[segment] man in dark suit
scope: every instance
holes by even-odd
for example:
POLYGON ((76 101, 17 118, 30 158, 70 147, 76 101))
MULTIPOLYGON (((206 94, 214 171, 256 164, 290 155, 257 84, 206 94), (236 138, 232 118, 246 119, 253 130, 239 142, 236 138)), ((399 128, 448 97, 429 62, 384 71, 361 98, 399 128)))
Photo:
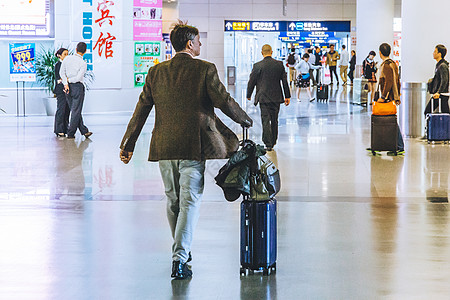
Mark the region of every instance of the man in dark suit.
POLYGON ((287 80, 287 75, 284 68, 283 63, 272 58, 272 47, 267 44, 262 47, 262 54, 264 59, 254 64, 247 87, 247 98, 249 101, 256 85, 255 105, 260 102, 261 117, 263 130, 262 139, 266 146, 266 150, 271 151, 277 141, 278 133, 278 118, 280 107, 280 103, 284 102, 286 106, 290 104, 290 92, 287 80), (283 90, 281 86, 283 84, 283 90), (283 97, 284 90, 284 99, 283 97))
POLYGON ((175 26, 170 35, 171 42, 177 53, 171 60, 163 62, 149 69, 142 92, 121 144, 120 159, 127 164, 132 156, 136 142, 149 114, 154 106, 156 111, 155 123, 150 146, 149 161, 158 161, 167 199, 167 214, 174 241, 172 248, 172 277, 182 279, 192 277, 192 271, 187 264, 192 258, 190 251, 193 233, 199 214, 200 203, 204 185, 205 160, 227 158, 238 148, 239 142, 235 134, 221 122, 214 112, 214 107, 218 108, 235 122, 247 127, 252 126, 252 121, 229 94, 220 80, 214 64, 193 57, 200 55, 199 29, 180 23, 175 26))

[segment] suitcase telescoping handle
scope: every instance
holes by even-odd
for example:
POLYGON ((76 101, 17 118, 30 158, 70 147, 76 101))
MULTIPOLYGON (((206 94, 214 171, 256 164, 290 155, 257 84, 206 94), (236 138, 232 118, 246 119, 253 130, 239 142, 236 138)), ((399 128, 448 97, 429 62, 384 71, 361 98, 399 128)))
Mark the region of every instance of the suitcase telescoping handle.
MULTIPOLYGON (((242 126, 243 132, 243 143, 244 145, 245 141, 249 139, 249 128, 245 126, 242 126)), ((244 201, 248 201, 250 197, 248 196, 250 195, 243 195, 243 199, 244 201)))
MULTIPOLYGON (((440 98, 437 100, 439 101, 438 104, 438 113, 441 113, 442 112, 441 107, 442 99, 440 98)), ((432 97, 431 100, 431 113, 435 112, 434 111, 434 97, 432 97)), ((439 95, 447 96, 449 94, 447 93, 443 93, 439 95)))
POLYGON ((243 130, 243 139, 244 141, 248 139, 249 137, 249 128, 245 126, 242 126, 243 130))

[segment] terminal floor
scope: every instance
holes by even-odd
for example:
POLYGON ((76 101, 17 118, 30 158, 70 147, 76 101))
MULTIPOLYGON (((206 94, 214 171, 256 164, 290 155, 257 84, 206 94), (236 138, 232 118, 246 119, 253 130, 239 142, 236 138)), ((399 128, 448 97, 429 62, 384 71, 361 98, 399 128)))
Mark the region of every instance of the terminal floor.
MULTIPOLYGON (((370 145, 370 116, 366 109, 350 103, 351 87, 332 91, 330 103, 311 103, 293 98, 290 106, 281 108, 279 142, 269 156, 279 167, 282 178, 282 190, 278 196, 278 253, 277 272, 268 277, 256 274, 245 277, 239 276, 239 202, 228 203, 212 179, 225 161, 208 161, 204 197, 193 246, 193 278, 188 281, 171 281, 171 237, 166 217, 162 183, 157 164, 146 162, 153 118, 153 113, 139 139, 132 162, 126 166, 119 161, 118 147, 131 113, 86 115, 85 122, 94 133, 89 141, 77 135, 75 140, 56 138, 52 132, 52 117, 36 116, 20 117, 0 116, 1 139, 0 180, 0 299, 281 299, 450 299, 450 215, 448 203, 450 160, 450 145, 429 145, 417 139, 406 139, 405 157, 372 156, 364 149, 370 145)), ((246 109, 256 121, 251 133, 252 139, 260 142, 261 131, 259 109, 244 101, 246 109)), ((226 121, 238 133, 241 128, 226 121)))

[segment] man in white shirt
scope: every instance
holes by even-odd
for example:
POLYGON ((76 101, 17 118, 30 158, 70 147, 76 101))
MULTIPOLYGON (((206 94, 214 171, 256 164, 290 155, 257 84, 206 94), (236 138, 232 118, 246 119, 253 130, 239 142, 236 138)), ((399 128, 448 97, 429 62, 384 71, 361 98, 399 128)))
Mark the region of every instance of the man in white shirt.
POLYGON ((87 46, 83 41, 77 44, 75 55, 71 55, 66 57, 61 65, 60 72, 61 79, 64 86, 64 90, 67 95, 68 102, 71 112, 71 116, 69 126, 67 133, 67 138, 71 139, 75 138, 75 134, 77 129, 87 138, 92 135, 92 134, 84 124, 83 119, 81 114, 84 101, 85 92, 85 88, 83 83, 83 79, 87 69, 87 64, 82 58, 86 51, 87 46))
POLYGON ((341 78, 343 81, 343 85, 344 87, 347 83, 347 73, 349 61, 349 54, 347 50, 345 45, 342 45, 342 49, 340 57, 340 74, 341 78))

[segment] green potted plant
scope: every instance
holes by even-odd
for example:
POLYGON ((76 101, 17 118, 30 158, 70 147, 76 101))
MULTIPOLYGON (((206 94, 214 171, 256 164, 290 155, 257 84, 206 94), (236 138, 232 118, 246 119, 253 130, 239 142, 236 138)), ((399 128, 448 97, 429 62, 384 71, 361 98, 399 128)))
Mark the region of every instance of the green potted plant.
MULTIPOLYGON (((47 93, 49 97, 44 98, 44 105, 48 116, 52 116, 55 115, 56 109, 56 97, 53 92, 55 85, 55 80, 54 67, 58 60, 55 54, 56 50, 52 47, 50 48, 46 48, 42 46, 39 52, 36 56, 36 78, 38 83, 42 86, 46 88, 47 93)), ((95 77, 92 71, 87 71, 85 75, 84 82, 87 90, 89 90, 91 86, 95 79, 95 77)), ((71 54, 71 51, 68 52, 71 54)))

